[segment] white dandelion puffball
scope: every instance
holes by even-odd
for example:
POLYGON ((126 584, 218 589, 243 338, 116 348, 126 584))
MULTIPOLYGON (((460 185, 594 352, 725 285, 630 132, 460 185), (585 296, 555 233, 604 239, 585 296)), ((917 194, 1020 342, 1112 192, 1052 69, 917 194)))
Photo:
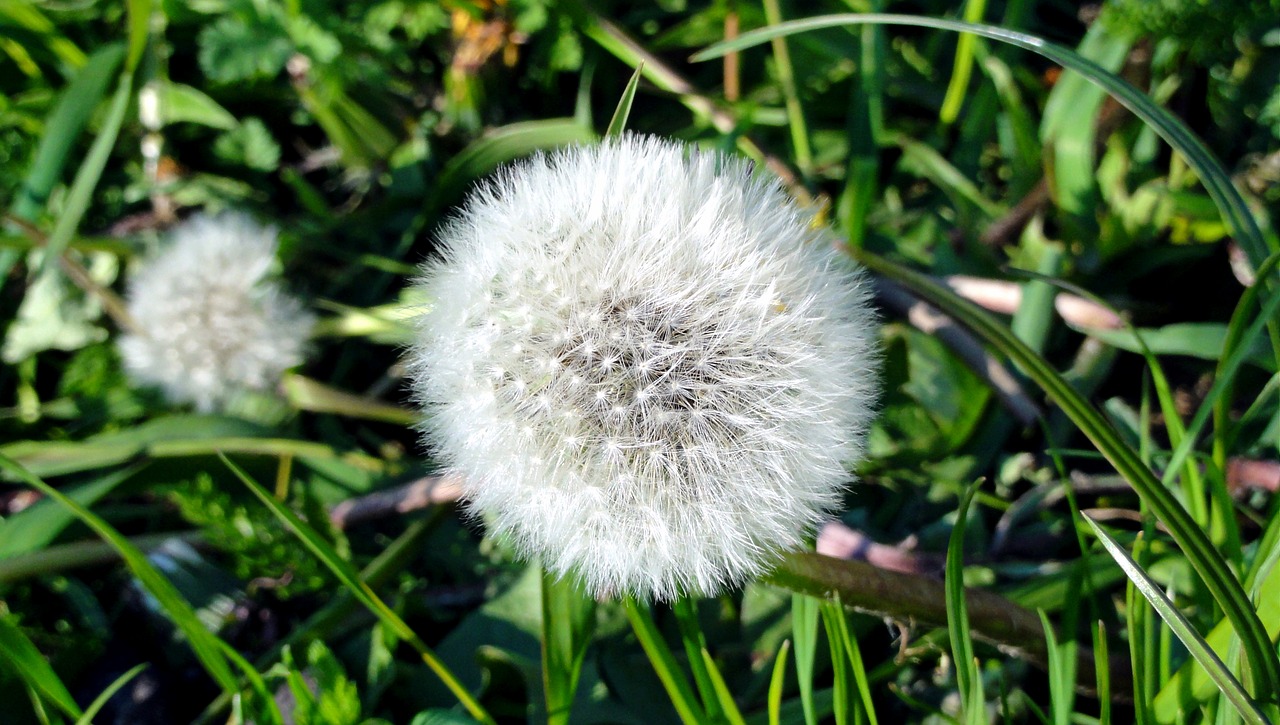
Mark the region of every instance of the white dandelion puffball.
POLYGON ((201 411, 217 410, 242 390, 263 390, 275 384, 285 370, 301 363, 314 318, 298 300, 288 295, 271 273, 276 251, 276 229, 262 226, 243 213, 226 213, 216 216, 198 215, 176 227, 163 251, 136 270, 127 285, 127 310, 137 328, 118 340, 126 371, 137 384, 158 386, 173 403, 193 403, 201 411))
POLYGON ((509 168, 475 194, 441 234, 443 261, 428 265, 419 283, 432 301, 408 361, 416 395, 427 411, 424 430, 440 461, 462 477, 470 506, 553 573, 575 573, 594 595, 627 594, 662 600, 688 595, 711 595, 765 571, 784 550, 795 548, 838 501, 861 450, 876 393, 875 321, 865 280, 775 182, 753 178, 749 163, 654 139, 627 137, 539 156, 509 168))

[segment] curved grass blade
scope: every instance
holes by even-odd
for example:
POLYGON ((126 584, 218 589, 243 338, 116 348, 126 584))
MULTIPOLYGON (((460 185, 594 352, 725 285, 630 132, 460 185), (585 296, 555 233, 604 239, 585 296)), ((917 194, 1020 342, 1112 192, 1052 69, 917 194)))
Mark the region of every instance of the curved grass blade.
MULTIPOLYGON (((948 125, 954 123, 957 119, 967 93, 973 65, 975 38, 967 33, 959 39, 956 49, 952 73, 940 111, 939 118, 942 123, 948 125)), ((975 23, 983 18, 986 5, 986 0, 966 0, 963 15, 965 22, 975 23)))
POLYGON ((1146 598, 1210 676, 1218 687, 1249 725, 1267 725, 1271 722, 1258 708, 1239 682, 1213 650, 1195 630, 1190 623, 1163 593, 1159 585, 1148 577, 1121 546, 1090 518, 1085 516, 1086 521, 1111 555, 1142 594, 1146 598))
POLYGON ((787 657, 790 647, 790 640, 784 640, 777 653, 771 676, 767 699, 768 725, 780 725, 782 700, 785 680, 787 657))
POLYGON ((189 645, 206 670, 224 691, 237 689, 237 680, 221 649, 220 640, 203 625, 192 608, 175 587, 150 561, 143 552, 101 518, 29 472, 10 458, 0 455, 0 468, 67 507, 86 525, 115 548, 133 574, 151 595, 155 597, 170 619, 186 638, 189 645))
POLYGON ((314 531, 293 512, 260 486, 241 468, 220 452, 220 459, 278 519, 287 526, 312 554, 336 575, 347 590, 383 623, 414 648, 424 662, 456 697, 472 716, 483 723, 491 725, 495 722, 487 711, 482 707, 435 654, 405 622, 379 598, 369 585, 360 580, 358 573, 344 560, 314 531))
POLYGON ((90 705, 76 721, 76 725, 92 725, 93 720, 101 709, 114 694, 131 681, 139 674, 148 667, 148 663, 142 663, 132 668, 120 676, 98 695, 90 705))
POLYGON ((624 132, 639 82, 642 76, 645 62, 641 61, 637 65, 636 69, 624 90, 606 131, 604 137, 619 137, 624 132))
POLYGON ((81 718, 82 712, 62 681, 28 637, 5 617, 0 617, 0 669, 7 669, 13 673, 45 701, 55 706, 70 717, 81 718))
POLYGON ((891 14, 837 14, 792 21, 747 32, 736 38, 715 44, 693 55, 691 60, 700 61, 716 58, 781 37, 805 31, 859 24, 884 24, 934 28, 978 35, 1032 51, 1066 68, 1076 71, 1103 88, 1119 102, 1149 125, 1169 144, 1184 155, 1231 228, 1232 233, 1255 267, 1260 266, 1271 251, 1248 206, 1233 184, 1229 175, 1205 144, 1177 117, 1159 106, 1149 97, 1124 80, 1071 50, 1032 35, 1002 28, 933 18, 891 14))
POLYGON ((700 651, 701 658, 711 683, 714 694, 717 699, 722 710, 725 721, 730 725, 745 725, 745 722, 719 670, 707 649, 703 647, 700 651))
POLYGON ((1247 656, 1257 678, 1258 693, 1280 693, 1280 662, 1263 625, 1238 580, 1204 532, 1166 486, 1159 481, 1136 453, 1093 406, 1073 389, 1051 365, 987 313, 926 276, 861 250, 850 250, 851 254, 871 270, 908 287, 925 300, 968 327, 1015 362, 1070 418, 1135 490, 1167 528, 1239 634, 1247 656))

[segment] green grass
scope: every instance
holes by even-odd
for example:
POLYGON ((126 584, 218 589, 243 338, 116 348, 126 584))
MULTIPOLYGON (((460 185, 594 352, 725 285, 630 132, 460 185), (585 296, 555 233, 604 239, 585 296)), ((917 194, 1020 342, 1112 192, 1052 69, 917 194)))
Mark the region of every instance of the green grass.
POLYGON ((0 701, 15 724, 136 719, 140 707, 170 722, 350 723, 822 723, 941 722, 1258 723, 1280 721, 1280 498, 1270 482, 1280 476, 1280 187, 1269 165, 1280 142, 1276 2, 1222 4, 1223 23, 1197 21, 1195 3, 1107 1, 1087 24, 1062 2, 835 0, 604 5, 568 0, 340 3, 72 4, 19 0, 0 6, 0 621, 0 701), (627 132, 664 136, 752 159, 835 232, 873 280, 892 280, 964 329, 944 342, 920 317, 884 313, 881 411, 836 517, 859 538, 854 561, 790 554, 768 576, 722 596, 660 604, 585 596, 575 580, 548 575, 458 506, 390 495, 436 470, 398 363, 425 301, 404 293, 444 223, 478 182, 518 157, 627 132), (113 342, 123 331, 118 302, 133 264, 159 247, 176 215, 242 208, 281 228, 280 273, 321 319, 305 364, 271 388, 215 415, 190 411, 130 385, 113 342), (1044 413, 1036 426, 1018 424, 953 344, 983 347, 1044 413), (1121 313, 1121 329, 1073 328, 1056 310, 1082 299, 1121 313), (950 274, 998 280, 1009 299, 987 310, 943 284, 950 274), (345 528, 327 512, 349 500, 380 507, 372 518, 345 528), (143 126, 139 99, 160 97, 158 129, 143 126), (283 691, 299 704, 291 715, 276 702, 283 691))

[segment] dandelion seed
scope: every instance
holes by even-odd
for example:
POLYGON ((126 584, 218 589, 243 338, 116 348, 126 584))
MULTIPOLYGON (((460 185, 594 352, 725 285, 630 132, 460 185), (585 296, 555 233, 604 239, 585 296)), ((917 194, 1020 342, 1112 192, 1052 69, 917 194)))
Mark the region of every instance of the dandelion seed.
POLYGON ((875 322, 862 276, 832 251, 827 235, 772 182, 755 178, 744 162, 661 141, 629 137, 540 156, 510 168, 474 195, 441 237, 443 260, 428 266, 420 283, 433 300, 408 361, 415 392, 426 410, 425 433, 439 460, 464 477, 470 506, 553 572, 577 574, 594 594, 628 594, 665 600, 685 595, 710 595, 764 572, 783 551, 797 547, 838 502, 861 451, 876 392, 875 322), (518 379, 536 379, 545 407, 530 404, 531 392, 478 373, 467 384, 495 390, 484 406, 462 392, 470 371, 508 370, 518 379), (521 320, 527 329, 506 326, 489 353, 470 341, 477 329, 457 324, 458 319, 521 320), (560 360, 554 372, 538 369, 538 359, 560 360))
POLYGON ((121 337, 118 344, 127 373, 137 384, 158 386, 173 403, 191 403, 202 412, 222 407, 239 391, 267 389, 277 382, 284 371, 301 363, 314 318, 270 276, 276 248, 276 230, 262 226, 243 214, 225 213, 218 216, 198 215, 174 229, 164 251, 138 268, 127 284, 127 310, 139 329, 121 337))

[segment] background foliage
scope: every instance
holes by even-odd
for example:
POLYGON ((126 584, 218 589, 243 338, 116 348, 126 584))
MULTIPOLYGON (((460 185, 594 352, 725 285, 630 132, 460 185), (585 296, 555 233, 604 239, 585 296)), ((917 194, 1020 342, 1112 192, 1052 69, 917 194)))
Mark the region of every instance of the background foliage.
MULTIPOLYGON (((16 722, 72 722, 98 704, 97 722, 453 723, 469 721, 433 668, 442 663, 497 721, 543 721, 561 681, 542 672, 543 598, 540 573, 447 505, 347 522, 333 508, 430 474, 397 363, 414 304, 400 292, 431 249, 432 231, 477 180, 511 158, 603 134, 637 66, 644 63, 627 127, 757 158, 856 247, 946 279, 958 274, 1004 282, 983 304, 1009 316, 1006 328, 1101 410, 1120 441, 1156 470, 1241 583, 1272 643, 1280 629, 1279 394, 1274 273, 1258 269, 1275 250, 1280 181, 1280 4, 1276 0, 1115 2, 893 0, 611 3, 474 0, 344 3, 297 0, 95 3, 10 0, 0 5, 0 355, 0 700, 16 722), (127 383, 112 341, 120 324, 113 308, 129 266, 162 244, 164 230, 194 210, 243 209, 280 226, 285 278, 322 316, 309 360, 270 394, 246 397, 223 415, 195 415, 127 383), (924 28, 852 25, 802 33, 700 63, 688 56, 740 32, 785 20, 852 10, 984 21, 1066 46, 1131 83, 1192 128, 1222 165, 1260 229, 1260 247, 1230 229, 1193 166, 1102 90, 1026 49, 924 28), (1103 322, 1070 313, 1049 277, 1100 298, 1103 322), (75 515, 53 492, 93 512, 75 515)), ((1012 386, 994 394, 972 336, 958 341, 904 315, 903 288, 885 285, 883 411, 839 522, 862 542, 851 554, 947 589, 952 628, 887 604, 908 585, 893 579, 871 617, 790 593, 808 585, 782 575, 697 607, 712 664, 748 721, 912 721, 1173 722, 1232 722, 1237 715, 1144 595, 1164 593, 1267 712, 1265 681, 1224 625, 1221 604, 1139 497, 1056 404, 1033 369, 1010 367, 1012 386), (1009 602, 1043 612, 1054 635, 1016 635, 1023 658, 961 635, 1009 602), (1125 577, 1081 515, 1101 522, 1155 584, 1125 577), (959 581, 1002 597, 965 601, 959 581)), ((571 708, 574 722, 672 722, 678 715, 621 603, 605 602, 574 621, 586 649, 571 708)), ((655 608, 656 631, 686 667, 675 613, 655 608)), ((1012 352, 988 335, 996 360, 1012 352)))

